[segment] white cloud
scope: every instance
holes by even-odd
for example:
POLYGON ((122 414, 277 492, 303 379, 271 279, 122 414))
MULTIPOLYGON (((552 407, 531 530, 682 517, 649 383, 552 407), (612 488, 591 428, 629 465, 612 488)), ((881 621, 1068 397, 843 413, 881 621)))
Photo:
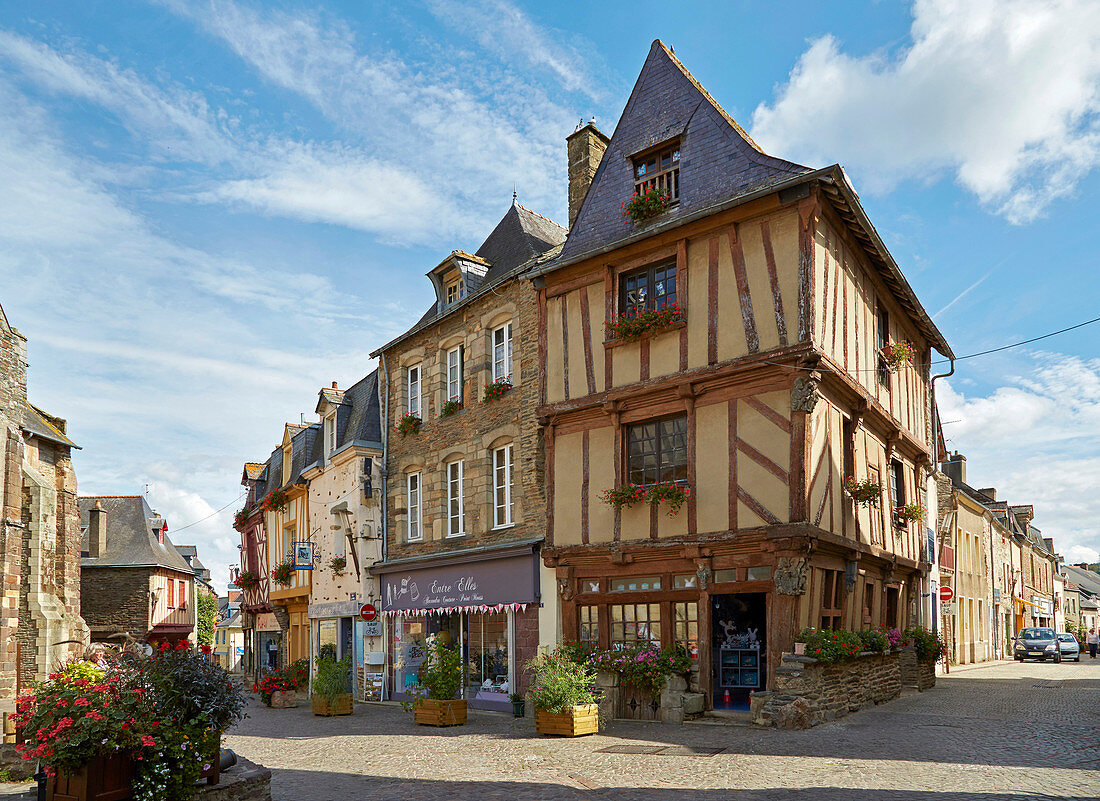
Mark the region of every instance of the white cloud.
POLYGON ((976 487, 996 487, 999 496, 1014 504, 1034 504, 1036 512, 1035 525, 1055 541, 1056 550, 1077 562, 1100 547, 1100 531, 1095 512, 1096 487, 1100 487, 1100 359, 1087 360, 1055 353, 1032 353, 1029 360, 1030 370, 984 396, 962 394, 947 382, 937 385, 937 397, 950 450, 959 450, 967 459, 968 483, 976 487))
POLYGON ((1087 0, 916 0, 909 45, 898 52, 878 52, 864 56, 848 55, 830 34, 812 42, 771 104, 763 103, 754 111, 752 135, 769 152, 815 165, 840 160, 860 175, 872 190, 884 191, 903 179, 930 180, 947 172, 988 206, 1016 224, 1034 220, 1056 199, 1072 193, 1079 180, 1100 162, 1100 4, 1087 0))

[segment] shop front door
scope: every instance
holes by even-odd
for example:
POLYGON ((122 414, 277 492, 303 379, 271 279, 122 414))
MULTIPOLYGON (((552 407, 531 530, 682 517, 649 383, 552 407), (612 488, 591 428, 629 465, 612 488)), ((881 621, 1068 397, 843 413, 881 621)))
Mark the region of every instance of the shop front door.
POLYGON ((738 593, 712 596, 711 628, 713 663, 713 708, 720 710, 749 710, 749 692, 765 689, 767 672, 766 658, 767 646, 767 606, 765 593, 738 593))

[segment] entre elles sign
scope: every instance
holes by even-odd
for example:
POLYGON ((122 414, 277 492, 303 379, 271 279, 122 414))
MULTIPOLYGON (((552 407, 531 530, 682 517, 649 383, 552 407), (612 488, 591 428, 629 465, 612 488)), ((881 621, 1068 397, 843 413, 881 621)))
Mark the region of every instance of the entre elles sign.
POLYGON ((382 574, 382 611, 425 610, 458 607, 495 606, 501 604, 532 603, 537 601, 536 562, 530 555, 526 555, 396 571, 382 574))

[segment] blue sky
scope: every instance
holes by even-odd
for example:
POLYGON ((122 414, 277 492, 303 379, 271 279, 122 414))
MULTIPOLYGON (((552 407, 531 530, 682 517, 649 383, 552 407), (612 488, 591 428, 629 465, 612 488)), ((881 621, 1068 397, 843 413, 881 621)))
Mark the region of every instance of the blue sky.
MULTIPOLYGON (((148 492, 173 529, 202 519, 175 539, 195 542, 220 579, 237 554, 231 524, 242 462, 266 458, 287 420, 311 419, 317 390, 334 379, 347 386, 373 368, 366 354, 417 319, 432 297, 424 273, 452 248, 475 249, 518 192, 521 203, 561 222, 565 217, 565 137, 583 117, 611 132, 653 38, 662 38, 767 152, 812 166, 843 163, 877 227, 922 300, 960 356, 1100 316, 1094 210, 1100 203, 1100 5, 1085 2, 751 3, 518 3, 513 0, 424 0, 420 2, 93 2, 0 2, 0 305, 29 338, 31 400, 71 421, 81 493, 148 492)), ((1071 560, 1095 559, 1100 545, 1094 500, 1100 480, 1100 324, 1020 349, 959 363, 956 375, 938 386, 950 446, 968 455, 970 484, 996 487, 1011 503, 1035 503, 1037 524, 1071 560)))

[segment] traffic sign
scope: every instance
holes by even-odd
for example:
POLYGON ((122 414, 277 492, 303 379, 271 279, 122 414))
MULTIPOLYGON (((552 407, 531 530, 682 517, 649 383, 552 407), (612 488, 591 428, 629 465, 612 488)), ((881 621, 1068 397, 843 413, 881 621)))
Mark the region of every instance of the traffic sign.
POLYGON ((954 592, 952 588, 948 586, 941 586, 939 592, 940 601, 949 602, 954 598, 954 592))
POLYGON ((373 604, 368 603, 361 606, 360 611, 360 616, 362 620, 369 622, 375 620, 377 617, 377 610, 373 604))

